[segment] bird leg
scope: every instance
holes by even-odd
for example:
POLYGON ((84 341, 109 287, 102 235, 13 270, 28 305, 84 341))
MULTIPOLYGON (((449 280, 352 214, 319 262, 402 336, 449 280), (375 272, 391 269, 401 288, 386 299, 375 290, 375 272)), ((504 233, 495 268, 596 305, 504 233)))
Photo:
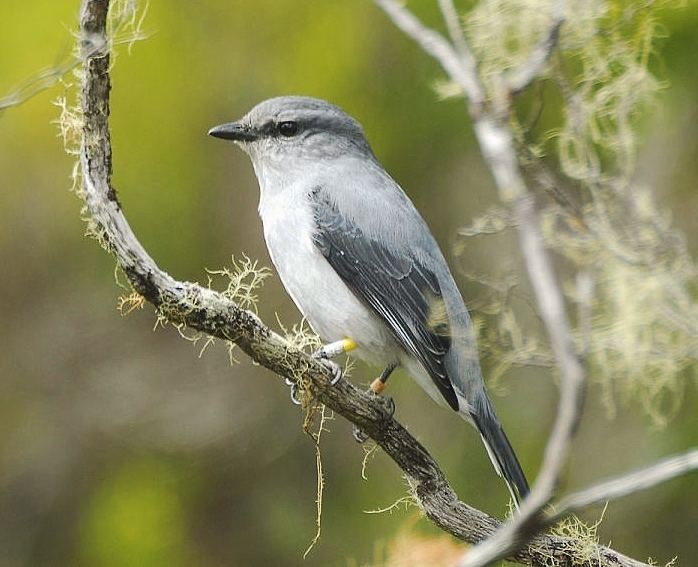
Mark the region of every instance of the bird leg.
MULTIPOLYGON (((332 372, 333 377, 329 384, 334 385, 342 378, 342 371, 340 366, 330 359, 357 348, 357 344, 352 339, 346 338, 341 340, 326 344, 310 355, 332 372)), ((298 385, 289 379, 285 379, 286 384, 291 388, 290 398, 295 405, 301 405, 301 401, 298 398, 298 385)))
POLYGON ((385 368, 382 372, 378 378, 374 379, 370 386, 370 389, 374 394, 379 395, 382 393, 386 386, 387 381, 390 376, 397 366, 397 363, 392 363, 385 368))
POLYGON ((383 370, 379 377, 373 380, 367 393, 371 393, 378 397, 377 401, 380 401, 389 417, 392 417, 395 411, 395 405, 394 400, 390 397, 380 397, 380 394, 384 391, 388 379, 397 366, 397 363, 391 363, 383 370))
POLYGON ((313 355, 316 358, 331 359, 344 353, 349 352, 357 348, 356 342, 349 338, 346 338, 341 340, 326 344, 319 348, 313 355))
POLYGON ((342 371, 340 366, 331 360, 332 358, 351 351, 357 348, 357 345, 352 339, 347 338, 324 345, 311 355, 320 362, 333 373, 333 378, 329 384, 334 385, 342 378, 342 371))
MULTIPOLYGON (((379 377, 372 381, 367 393, 374 395, 381 404, 387 416, 392 417, 395 411, 395 401, 390 397, 384 397, 380 396, 381 392, 385 389, 387 380, 398 365, 395 363, 390 363, 382 372, 379 377)), ((356 441, 360 443, 364 443, 368 439, 368 435, 357 426, 353 424, 352 434, 356 441)))

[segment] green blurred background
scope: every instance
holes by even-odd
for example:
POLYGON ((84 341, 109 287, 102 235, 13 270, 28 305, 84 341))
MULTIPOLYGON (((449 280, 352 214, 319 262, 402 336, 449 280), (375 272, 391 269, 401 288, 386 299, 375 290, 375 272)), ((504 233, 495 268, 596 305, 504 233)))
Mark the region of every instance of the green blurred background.
MULTIPOLYGON (((370 515, 363 512, 388 505, 407 493, 400 471, 381 453, 369 463, 366 480, 361 480, 362 448, 353 441, 348 424, 337 418, 322 443, 326 483, 321 539, 305 561, 301 556, 315 533, 315 448, 302 429, 303 416, 277 378, 241 357, 231 368, 225 346, 213 345, 202 355, 171 328, 153 330, 155 317, 150 307, 121 318, 113 262, 84 232, 79 201, 69 191, 72 162, 57 136, 55 99, 66 90, 60 85, 0 114, 0 294, 2 310, 0 373, 0 566, 361 565, 379 561, 404 533, 439 534, 413 509, 370 515)), ((463 268, 480 273, 496 270, 498 258, 516 257, 515 243, 494 239, 466 245, 464 257, 453 259, 457 230, 496 202, 494 187, 473 140, 462 100, 438 101, 433 87, 442 73, 368 1, 289 0, 152 2, 143 29, 153 35, 130 50, 121 45, 113 72, 112 127, 116 186, 134 231, 161 266, 177 278, 206 281, 205 268, 219 268, 243 252, 270 266, 256 212, 258 191, 249 160, 232 146, 206 137, 208 127, 237 118, 262 99, 281 94, 304 94, 330 99, 360 119, 378 157, 415 201, 449 256, 466 301, 476 303, 484 291, 463 276, 463 268)), ((698 4, 664 14, 654 71, 667 83, 643 124, 641 157, 652 158, 659 199, 686 235, 694 258, 698 250, 698 128, 698 4)), ((664 430, 653 429, 637 404, 622 405, 615 420, 608 420, 593 387, 564 486, 573 488, 675 452, 696 443, 696 387, 688 384, 681 412, 664 430)), ((636 558, 666 562, 677 554, 681 565, 697 565, 698 488, 690 476, 611 504, 599 529, 600 540, 636 558)), ((398 417, 431 450, 464 500, 500 517, 506 510, 508 492, 493 472, 477 435, 456 416, 434 405, 406 376, 390 381, 398 417)), ((78 0, 7 0, 0 24, 0 95, 71 53, 78 0)), ((510 370, 495 393, 495 405, 530 478, 534 479, 556 404, 557 387, 547 371, 510 370)), ((275 327, 275 315, 288 327, 301 319, 274 276, 261 291, 260 316, 275 327)), ((437 24, 432 2, 415 2, 420 15, 437 24)), ((367 383, 374 371, 359 365, 353 381, 367 383)), ((583 516, 592 521, 599 517, 598 508, 583 516)))

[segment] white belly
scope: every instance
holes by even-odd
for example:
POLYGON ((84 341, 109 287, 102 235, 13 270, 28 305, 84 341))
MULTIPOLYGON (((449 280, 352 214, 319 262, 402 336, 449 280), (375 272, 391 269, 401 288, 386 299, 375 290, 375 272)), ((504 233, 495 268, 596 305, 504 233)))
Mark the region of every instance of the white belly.
POLYGON ((357 343, 356 355, 370 363, 381 366, 397 361, 401 351, 385 324, 361 303, 337 274, 312 241, 313 223, 311 208, 303 193, 295 193, 291 187, 271 198, 265 198, 260 206, 260 213, 264 227, 264 234, 269 253, 284 286, 298 308, 316 333, 327 343, 349 337, 357 343))

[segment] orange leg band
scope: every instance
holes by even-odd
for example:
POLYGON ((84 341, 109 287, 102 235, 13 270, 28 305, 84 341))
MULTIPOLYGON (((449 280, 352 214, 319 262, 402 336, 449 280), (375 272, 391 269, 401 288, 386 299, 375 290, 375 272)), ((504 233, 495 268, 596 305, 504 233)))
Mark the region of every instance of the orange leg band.
POLYGON ((382 393, 386 386, 386 384, 381 378, 377 378, 371 383, 370 387, 373 392, 378 395, 382 393))

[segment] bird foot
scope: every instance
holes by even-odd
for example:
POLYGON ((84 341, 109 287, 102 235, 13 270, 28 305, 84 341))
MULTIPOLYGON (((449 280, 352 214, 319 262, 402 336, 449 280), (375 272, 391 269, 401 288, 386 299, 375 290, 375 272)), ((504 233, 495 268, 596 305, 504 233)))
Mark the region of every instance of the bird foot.
MULTIPOLYGON (((339 365, 328 358, 329 354, 324 346, 312 354, 311 356, 328 369, 329 369, 333 376, 330 382, 330 385, 335 385, 340 381, 343 375, 342 369, 339 365)), ((293 404, 297 405, 301 405, 301 401, 298 397, 298 384, 286 378, 285 382, 290 388, 290 397, 293 404)))
POLYGON ((395 413, 396 409, 396 405, 392 397, 388 396, 382 396, 374 393, 372 389, 368 391, 373 394, 374 400, 380 405, 385 415, 388 419, 392 418, 395 413))
MULTIPOLYGON (((377 402, 383 411, 386 419, 392 418, 396 410, 396 405, 392 397, 386 396, 380 396, 373 387, 375 382, 380 381, 380 379, 376 379, 369 389, 365 392, 368 394, 377 402)), ((352 427, 352 435, 357 442, 362 444, 368 440, 369 436, 360 428, 355 423, 352 427)))
POLYGON ((286 385, 290 387, 290 399, 294 405, 301 405, 301 401, 298 398, 298 387, 296 383, 286 378, 285 381, 286 385))
POLYGON ((335 362, 329 359, 327 353, 324 348, 321 348, 311 355, 314 358, 324 366, 329 369, 333 376, 329 384, 334 386, 341 380, 343 373, 341 367, 335 362))
POLYGON ((360 428, 357 425, 353 424, 352 429, 352 435, 357 443, 362 444, 366 442, 369 438, 368 434, 367 434, 360 428))

